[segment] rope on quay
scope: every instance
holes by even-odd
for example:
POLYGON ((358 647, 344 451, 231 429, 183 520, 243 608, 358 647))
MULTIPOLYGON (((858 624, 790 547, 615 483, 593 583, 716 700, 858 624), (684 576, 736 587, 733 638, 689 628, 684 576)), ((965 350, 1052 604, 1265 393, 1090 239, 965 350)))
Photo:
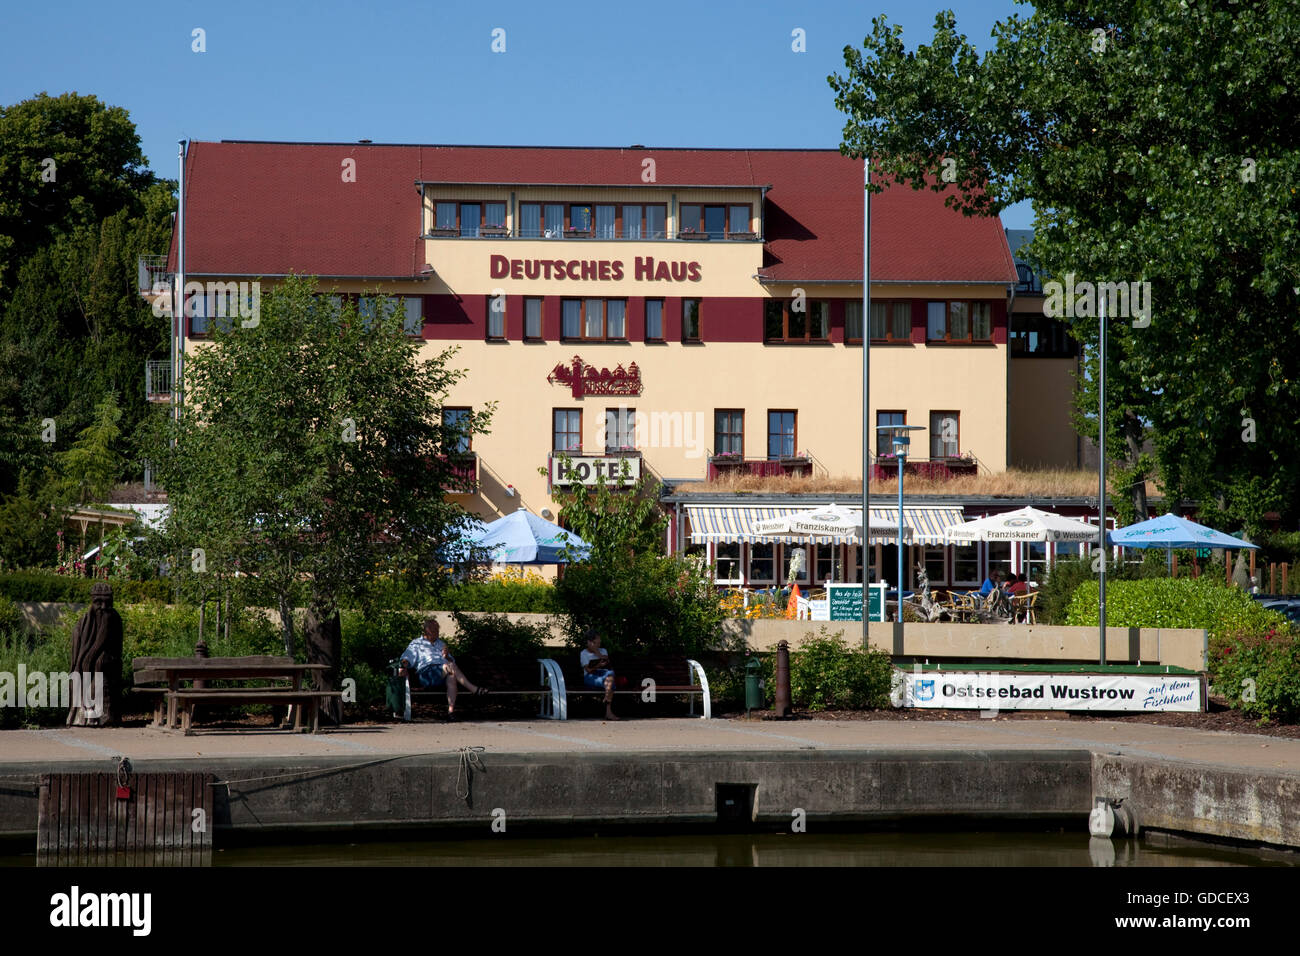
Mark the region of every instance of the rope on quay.
POLYGON ((470 796, 472 781, 472 774, 475 769, 485 773, 486 769, 478 756, 486 749, 481 746, 459 747, 460 758, 456 786, 457 796, 466 801, 467 805, 471 804, 470 796), (461 793, 461 778, 463 774, 465 781, 465 792, 461 793))
POLYGON ((266 782, 276 780, 297 778, 306 779, 343 770, 354 770, 413 757, 432 756, 448 754, 453 755, 459 754, 464 762, 464 751, 471 750, 481 752, 486 749, 482 747, 467 748, 463 747, 455 750, 426 751, 392 755, 356 763, 342 764, 309 770, 289 772, 275 775, 226 779, 214 781, 209 786, 228 786, 235 784, 253 782, 266 782))

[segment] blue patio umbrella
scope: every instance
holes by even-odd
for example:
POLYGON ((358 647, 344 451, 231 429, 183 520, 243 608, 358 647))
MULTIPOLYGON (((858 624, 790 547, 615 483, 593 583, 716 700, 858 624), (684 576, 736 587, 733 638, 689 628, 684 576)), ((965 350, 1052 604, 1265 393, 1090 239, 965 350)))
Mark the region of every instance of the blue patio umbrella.
POLYGON ((1177 548, 1194 548, 1255 549, 1259 546, 1172 514, 1167 514, 1127 526, 1108 533, 1107 540, 1111 545, 1139 549, 1161 548, 1167 551, 1167 566, 1172 568, 1172 549, 1177 548))
POLYGON ((521 508, 514 512, 487 524, 481 533, 473 538, 473 544, 488 551, 494 563, 513 564, 557 564, 584 559, 590 554, 590 545, 574 534, 521 508))
POLYGON ((483 534, 487 526, 483 521, 471 515, 467 515, 453 528, 448 529, 453 535, 438 551, 440 558, 448 564, 462 564, 470 561, 472 548, 476 538, 483 534))
POLYGON ((1107 538, 1111 545, 1138 549, 1157 548, 1167 549, 1186 548, 1254 549, 1258 546, 1175 515, 1167 514, 1109 532, 1107 538))

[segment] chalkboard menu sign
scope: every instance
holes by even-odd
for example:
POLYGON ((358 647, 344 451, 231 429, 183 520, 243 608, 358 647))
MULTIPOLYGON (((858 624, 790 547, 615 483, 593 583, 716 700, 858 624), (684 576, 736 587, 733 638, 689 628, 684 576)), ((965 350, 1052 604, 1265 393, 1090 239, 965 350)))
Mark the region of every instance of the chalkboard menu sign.
MULTIPOLYGON (((828 588, 830 615, 830 620, 861 621, 862 593, 860 584, 829 584, 828 588)), ((870 620, 884 621, 884 585, 872 585, 868 597, 868 612, 870 620)))

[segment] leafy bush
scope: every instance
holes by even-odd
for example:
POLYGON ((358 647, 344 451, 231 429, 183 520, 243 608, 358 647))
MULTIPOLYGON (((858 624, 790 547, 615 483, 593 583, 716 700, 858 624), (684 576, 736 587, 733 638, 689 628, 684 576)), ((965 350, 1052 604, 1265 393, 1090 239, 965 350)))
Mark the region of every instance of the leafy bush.
MULTIPOLYGON (((893 670, 891 656, 884 652, 849 646, 843 638, 843 630, 832 633, 823 624, 816 635, 809 632, 790 655, 790 677, 792 704, 816 711, 829 708, 872 709, 889 707, 893 670)), ((775 699, 775 655, 769 655, 765 665, 766 698, 771 706, 775 699)))
POLYGON ((8 598, 0 595, 0 634, 15 633, 21 629, 23 624, 23 616, 14 602, 8 598))
POLYGON ((549 627, 512 621, 504 615, 470 615, 458 612, 453 615, 456 622, 457 630, 454 640, 455 654, 479 658, 539 657, 543 647, 550 638, 549 627))
POLYGON ((1210 678, 1216 692, 1245 714, 1265 721, 1294 722, 1300 719, 1300 637, 1293 628, 1275 628, 1263 633, 1240 631, 1212 639, 1210 647, 1210 678))
POLYGON ((721 628, 725 616, 713 587, 712 575, 707 565, 694 558, 680 555, 662 556, 650 553, 616 555, 600 551, 589 560, 569 566, 555 588, 558 606, 569 616, 566 627, 570 643, 580 647, 587 628, 597 629, 610 653, 625 652, 652 655, 683 655, 695 657, 704 650, 721 648, 726 642, 721 628))
POLYGON ((390 611, 367 614, 345 610, 341 615, 342 648, 340 662, 340 677, 356 680, 358 704, 383 701, 388 662, 398 657, 410 642, 422 633, 422 615, 403 611, 390 611))
POLYGON ((555 609, 555 587, 549 584, 530 581, 515 581, 493 580, 468 582, 446 590, 433 603, 437 609, 465 612, 522 613, 552 613, 555 609))
MULTIPOLYGON (((1154 579, 1107 582, 1107 624, 1122 627, 1205 628, 1215 637, 1233 633, 1264 634, 1272 628, 1287 628, 1288 623, 1282 615, 1265 609, 1240 589, 1224 585, 1220 579, 1204 576, 1194 579, 1154 579)), ((1098 621, 1098 582, 1088 581, 1078 586, 1068 607, 1066 624, 1074 625, 1096 625, 1098 621)))

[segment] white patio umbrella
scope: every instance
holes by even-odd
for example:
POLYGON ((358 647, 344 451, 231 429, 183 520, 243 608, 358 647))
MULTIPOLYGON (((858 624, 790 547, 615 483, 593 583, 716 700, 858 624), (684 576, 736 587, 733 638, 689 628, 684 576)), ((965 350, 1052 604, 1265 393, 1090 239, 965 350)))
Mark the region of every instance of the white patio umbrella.
POLYGON ((1098 529, 1092 525, 1030 507, 990 516, 945 529, 945 538, 951 542, 996 541, 1078 542, 1097 541, 1098 529))
MULTIPOLYGON (((846 539, 855 538, 860 540, 863 536, 862 513, 860 509, 847 509, 835 504, 820 508, 813 508, 755 522, 752 527, 754 534, 779 536, 783 535, 839 538, 846 539)), ((887 526, 876 520, 871 523, 871 532, 897 534, 897 524, 887 526)))

